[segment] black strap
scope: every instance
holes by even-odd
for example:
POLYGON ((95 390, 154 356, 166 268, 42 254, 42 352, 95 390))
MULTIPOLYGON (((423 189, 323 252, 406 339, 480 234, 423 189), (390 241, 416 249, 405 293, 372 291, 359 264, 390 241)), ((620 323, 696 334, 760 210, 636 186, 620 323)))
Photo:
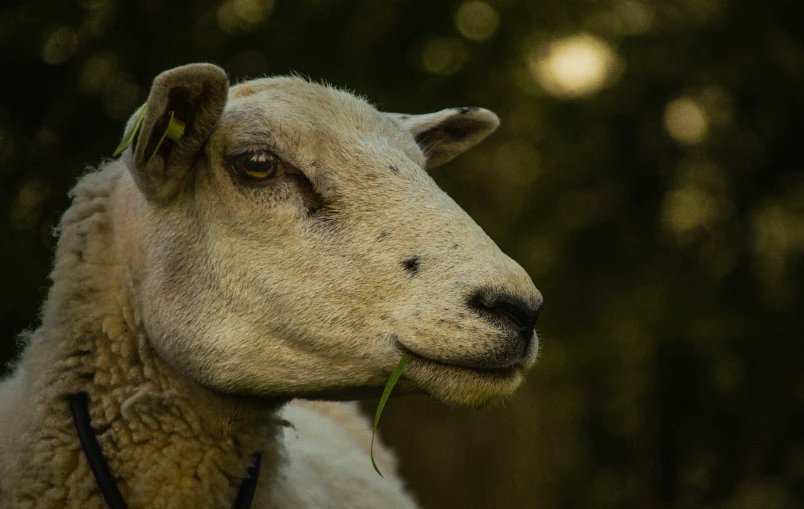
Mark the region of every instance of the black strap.
POLYGON ((247 472, 248 477, 242 483, 237 495, 233 509, 250 509, 256 489, 261 465, 261 452, 256 452, 252 458, 253 464, 249 468, 247 472))
MULTIPOLYGON (((128 509, 126 505, 103 456, 91 425, 88 407, 88 396, 86 392, 69 395, 69 401, 80 443, 90 466, 92 472, 110 509, 128 509)), ((261 463, 261 453, 257 451, 252 458, 253 463, 248 470, 248 476, 241 485, 237 495, 233 509, 246 509, 250 508, 256 489, 261 463)))
POLYGON ((88 407, 88 394, 82 391, 81 393, 69 395, 70 404, 79 439, 94 476, 110 509, 127 509, 126 505, 103 456, 93 430, 90 425, 90 419, 88 407))

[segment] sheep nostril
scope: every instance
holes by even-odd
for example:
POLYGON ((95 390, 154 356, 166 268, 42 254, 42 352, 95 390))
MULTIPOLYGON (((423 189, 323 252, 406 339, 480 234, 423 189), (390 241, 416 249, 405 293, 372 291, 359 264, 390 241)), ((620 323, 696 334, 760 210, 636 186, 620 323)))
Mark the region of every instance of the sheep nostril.
POLYGON ((512 295, 491 293, 486 291, 479 291, 470 296, 467 303, 470 307, 492 321, 498 321, 509 325, 516 329, 521 336, 529 338, 533 333, 538 315, 540 305, 530 305, 522 299, 512 295))
POLYGON ((538 316, 538 309, 534 310, 528 307, 521 306, 507 302, 502 302, 491 308, 492 311, 496 310, 506 316, 518 327, 525 330, 533 330, 538 316))

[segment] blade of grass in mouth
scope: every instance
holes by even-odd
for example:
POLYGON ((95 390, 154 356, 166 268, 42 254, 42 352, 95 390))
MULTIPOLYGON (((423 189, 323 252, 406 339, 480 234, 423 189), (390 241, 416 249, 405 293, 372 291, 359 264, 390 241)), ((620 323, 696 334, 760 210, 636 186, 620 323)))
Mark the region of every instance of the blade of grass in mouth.
POLYGON ((405 352, 387 382, 377 408, 372 429, 372 433, 370 453, 372 465, 377 473, 382 477, 384 477, 376 464, 373 453, 373 448, 374 440, 379 421, 385 405, 394 387, 412 356, 411 352, 405 352))

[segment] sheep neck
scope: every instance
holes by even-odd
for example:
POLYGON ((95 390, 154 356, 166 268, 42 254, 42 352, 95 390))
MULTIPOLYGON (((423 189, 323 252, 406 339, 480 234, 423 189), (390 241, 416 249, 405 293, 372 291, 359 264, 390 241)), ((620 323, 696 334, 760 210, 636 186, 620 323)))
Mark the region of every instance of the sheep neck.
POLYGON ((64 491, 59 497, 65 500, 85 500, 87 488, 100 498, 101 494, 84 462, 72 420, 52 417, 69 415, 68 395, 80 392, 89 393, 92 425, 104 455, 129 507, 230 507, 257 450, 263 452, 263 479, 275 476, 277 458, 277 437, 282 425, 276 413, 285 402, 246 401, 217 394, 179 376, 154 353, 128 292, 126 269, 118 262, 113 209, 115 192, 124 170, 111 164, 99 172, 85 176, 73 191, 74 202, 63 217, 49 297, 43 310, 42 327, 33 333, 27 355, 34 363, 29 372, 43 369, 33 390, 49 387, 35 406, 39 428, 31 436, 55 436, 63 456, 59 465, 51 457, 32 458, 30 467, 50 472, 43 481, 64 491), (171 486, 169 479, 182 481, 171 486))

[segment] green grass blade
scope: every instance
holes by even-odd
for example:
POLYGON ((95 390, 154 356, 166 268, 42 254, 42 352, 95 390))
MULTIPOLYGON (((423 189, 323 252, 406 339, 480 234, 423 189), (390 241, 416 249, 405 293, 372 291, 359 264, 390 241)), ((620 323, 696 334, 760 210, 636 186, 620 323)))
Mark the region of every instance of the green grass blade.
POLYGON ((372 429, 371 445, 370 450, 371 462, 376 472, 382 477, 384 477, 377 466, 373 454, 373 449, 374 439, 380 418, 384 408, 393 388, 404 370, 407 363, 412 357, 412 353, 405 352, 387 382, 377 408, 372 429))

